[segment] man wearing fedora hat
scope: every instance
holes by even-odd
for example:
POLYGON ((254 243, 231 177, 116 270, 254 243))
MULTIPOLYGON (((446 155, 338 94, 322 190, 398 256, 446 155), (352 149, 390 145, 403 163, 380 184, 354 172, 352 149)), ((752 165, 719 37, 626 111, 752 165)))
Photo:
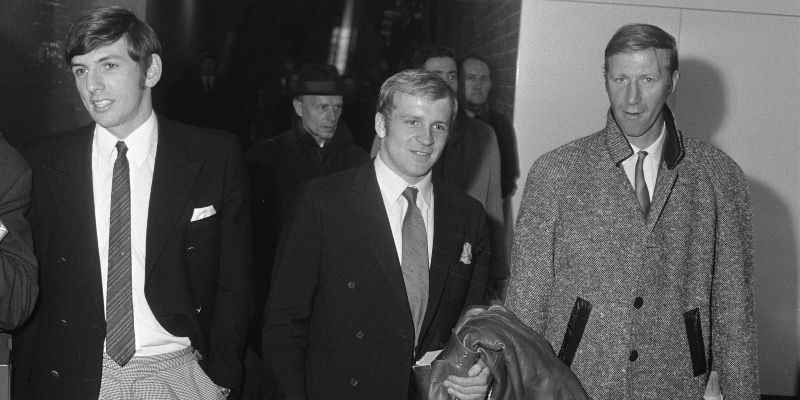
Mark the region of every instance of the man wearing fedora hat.
MULTIPOLYGON (((352 142, 352 138, 339 124, 343 102, 343 82, 333 66, 309 63, 303 66, 299 72, 298 80, 293 89, 293 108, 298 118, 292 129, 256 144, 250 148, 245 157, 251 174, 254 248, 256 318, 261 318, 268 291, 274 255, 283 222, 290 209, 299 187, 304 182, 363 164, 369 159, 367 153, 352 142)), ((262 321, 258 320, 252 324, 251 341, 257 349, 260 344, 260 332, 262 321)))

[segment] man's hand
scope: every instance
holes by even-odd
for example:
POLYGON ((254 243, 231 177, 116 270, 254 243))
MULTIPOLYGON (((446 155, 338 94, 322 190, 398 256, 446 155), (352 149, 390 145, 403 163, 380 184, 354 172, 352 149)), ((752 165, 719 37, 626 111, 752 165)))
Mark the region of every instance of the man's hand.
POLYGON ((451 375, 443 384, 447 389, 450 395, 462 400, 480 400, 485 399, 488 392, 489 384, 489 376, 490 372, 487 366, 481 359, 469 369, 467 377, 460 377, 451 375))

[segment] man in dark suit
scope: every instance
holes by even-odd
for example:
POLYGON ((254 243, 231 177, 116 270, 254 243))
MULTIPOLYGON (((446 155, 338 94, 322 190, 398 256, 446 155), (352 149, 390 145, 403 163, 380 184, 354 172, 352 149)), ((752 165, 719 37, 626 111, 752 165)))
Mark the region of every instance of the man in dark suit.
MULTIPOLYGON (((415 361, 430 351, 442 349, 461 312, 469 305, 481 303, 485 295, 489 263, 489 237, 485 212, 479 202, 443 181, 431 178, 431 170, 440 155, 456 114, 455 92, 435 74, 411 69, 390 77, 381 88, 374 126, 381 140, 381 148, 374 162, 309 182, 301 188, 279 244, 272 286, 268 302, 264 338, 265 355, 280 380, 289 399, 408 399, 415 392, 411 368, 415 361)), ((473 365, 467 377, 453 377, 445 384, 460 399, 483 399, 487 390, 488 369, 480 363, 473 365)))
POLYGON ((38 256, 41 261, 41 298, 31 322, 19 336, 15 390, 18 398, 47 399, 123 399, 219 399, 237 396, 242 380, 245 331, 251 308, 251 260, 248 195, 241 152, 234 136, 224 132, 186 126, 157 117, 152 108, 151 89, 159 80, 162 69, 160 42, 151 28, 126 9, 111 7, 92 10, 77 19, 67 35, 64 55, 72 70, 79 95, 94 124, 32 143, 25 152, 34 174, 32 217, 38 256))

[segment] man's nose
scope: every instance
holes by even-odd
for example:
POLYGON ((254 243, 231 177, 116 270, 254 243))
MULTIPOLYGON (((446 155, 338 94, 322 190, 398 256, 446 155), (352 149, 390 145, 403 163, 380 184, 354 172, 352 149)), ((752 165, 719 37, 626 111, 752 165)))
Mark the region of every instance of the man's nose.
POLYGON ((632 81, 627 87, 626 92, 626 100, 628 104, 636 104, 640 102, 641 98, 640 89, 638 84, 636 81, 632 81))
POLYGON ((433 127, 427 127, 429 128, 421 129, 419 134, 417 136, 417 140, 422 144, 427 146, 433 144, 434 141, 433 136, 433 127))
POLYGON ((92 92, 104 89, 104 84, 101 77, 99 73, 92 71, 87 71, 86 87, 87 91, 92 92))

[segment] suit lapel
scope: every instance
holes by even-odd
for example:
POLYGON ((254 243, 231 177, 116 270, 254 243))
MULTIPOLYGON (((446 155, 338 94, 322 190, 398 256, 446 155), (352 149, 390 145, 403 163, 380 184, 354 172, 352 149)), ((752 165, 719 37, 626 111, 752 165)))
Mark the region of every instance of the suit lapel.
POLYGON ((100 264, 94 208, 92 172, 92 144, 94 123, 78 130, 76 140, 65 141, 65 148, 59 149, 60 157, 49 167, 44 165, 43 172, 51 190, 59 216, 61 217, 68 241, 78 257, 75 264, 86 277, 82 280, 87 283, 89 291, 99 304, 103 304, 100 264))
POLYGON ((434 236, 431 263, 429 274, 429 292, 428 303, 419 338, 424 338, 425 334, 437 312, 445 285, 450 273, 450 269, 462 250, 463 243, 458 243, 463 235, 453 234, 461 231, 461 221, 458 217, 458 209, 456 205, 455 198, 450 192, 442 189, 442 184, 434 179, 434 236))
POLYGON ((675 169, 669 169, 663 161, 659 168, 653 199, 653 202, 649 211, 647 221, 647 228, 648 232, 652 232, 667 202, 667 201, 671 194, 678 176, 678 171, 675 169))
POLYGON ((374 169, 374 163, 365 163, 355 176, 351 189, 355 195, 348 197, 348 204, 357 226, 360 226, 368 239, 369 247, 392 288, 394 294, 407 311, 407 320, 411 323, 412 319, 401 268, 388 219, 374 169))
POLYGON ((187 219, 192 216, 184 213, 186 203, 202 166, 202 162, 195 162, 190 159, 183 141, 179 126, 159 117, 158 122, 158 140, 149 207, 147 228, 146 251, 146 276, 149 277, 159 258, 170 235, 182 218, 187 219))

